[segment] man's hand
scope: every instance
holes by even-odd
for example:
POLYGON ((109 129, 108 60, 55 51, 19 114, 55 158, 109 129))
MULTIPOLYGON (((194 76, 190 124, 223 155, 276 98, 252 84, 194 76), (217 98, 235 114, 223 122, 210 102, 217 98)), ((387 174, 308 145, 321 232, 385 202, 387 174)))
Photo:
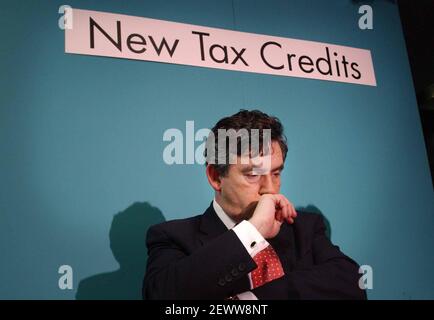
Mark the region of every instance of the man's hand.
POLYGON ((267 239, 275 237, 278 233, 282 224, 285 220, 290 224, 294 223, 294 220, 297 215, 293 205, 289 201, 287 198, 280 194, 265 194, 260 197, 255 210, 252 216, 248 221, 253 224, 263 237, 267 239))

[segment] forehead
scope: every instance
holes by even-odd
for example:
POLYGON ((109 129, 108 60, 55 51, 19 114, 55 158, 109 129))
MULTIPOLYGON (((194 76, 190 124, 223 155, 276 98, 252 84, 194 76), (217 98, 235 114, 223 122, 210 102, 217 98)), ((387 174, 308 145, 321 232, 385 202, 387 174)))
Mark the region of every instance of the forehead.
POLYGON ((239 171, 245 172, 246 171, 256 171, 258 174, 265 173, 281 168, 283 165, 283 154, 280 146, 277 141, 272 141, 270 151, 271 149, 271 154, 254 158, 249 157, 248 155, 239 157, 237 163, 232 165, 239 171))

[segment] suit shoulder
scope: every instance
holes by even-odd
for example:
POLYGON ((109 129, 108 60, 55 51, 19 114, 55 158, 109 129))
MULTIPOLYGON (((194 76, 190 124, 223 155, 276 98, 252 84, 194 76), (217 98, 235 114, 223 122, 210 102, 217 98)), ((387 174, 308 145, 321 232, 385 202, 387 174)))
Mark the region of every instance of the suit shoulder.
POLYGON ((188 248, 190 244, 195 242, 195 238, 199 231, 200 221, 200 215, 182 219, 176 219, 157 224, 150 227, 147 231, 146 237, 146 241, 148 248, 155 246, 159 246, 163 243, 177 246, 183 248, 188 248))
POLYGON ((305 210, 296 210, 298 215, 297 218, 297 219, 301 219, 307 221, 315 221, 324 217, 319 213, 314 212, 305 210))
POLYGON ((150 226, 150 228, 149 229, 161 231, 165 232, 169 232, 175 230, 187 230, 192 228, 196 228, 200 220, 201 215, 197 215, 195 216, 186 218, 176 219, 171 220, 160 223, 150 226))
POLYGON ((324 218, 322 214, 310 211, 302 210, 296 210, 298 215, 297 216, 295 220, 296 225, 298 225, 302 227, 314 228, 316 224, 324 224, 324 218))

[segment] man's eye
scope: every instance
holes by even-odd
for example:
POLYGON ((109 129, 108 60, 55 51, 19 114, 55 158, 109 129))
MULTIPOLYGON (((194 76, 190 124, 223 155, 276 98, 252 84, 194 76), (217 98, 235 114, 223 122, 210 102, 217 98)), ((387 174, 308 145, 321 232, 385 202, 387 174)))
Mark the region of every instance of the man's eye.
POLYGON ((247 174, 246 176, 249 181, 259 181, 260 177, 260 175, 247 174))
POLYGON ((282 174, 280 172, 276 172, 275 171, 274 176, 279 176, 282 174))

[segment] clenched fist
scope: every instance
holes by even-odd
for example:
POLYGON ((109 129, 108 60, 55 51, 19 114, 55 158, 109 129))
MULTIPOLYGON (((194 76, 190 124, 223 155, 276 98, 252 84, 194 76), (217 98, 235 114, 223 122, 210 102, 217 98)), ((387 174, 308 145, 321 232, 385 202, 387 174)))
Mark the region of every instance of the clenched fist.
POLYGON ((269 239, 275 237, 278 233, 282 224, 285 220, 289 223, 292 224, 297 215, 293 205, 287 198, 280 194, 263 194, 260 198, 252 216, 248 221, 254 225, 264 238, 269 239))

